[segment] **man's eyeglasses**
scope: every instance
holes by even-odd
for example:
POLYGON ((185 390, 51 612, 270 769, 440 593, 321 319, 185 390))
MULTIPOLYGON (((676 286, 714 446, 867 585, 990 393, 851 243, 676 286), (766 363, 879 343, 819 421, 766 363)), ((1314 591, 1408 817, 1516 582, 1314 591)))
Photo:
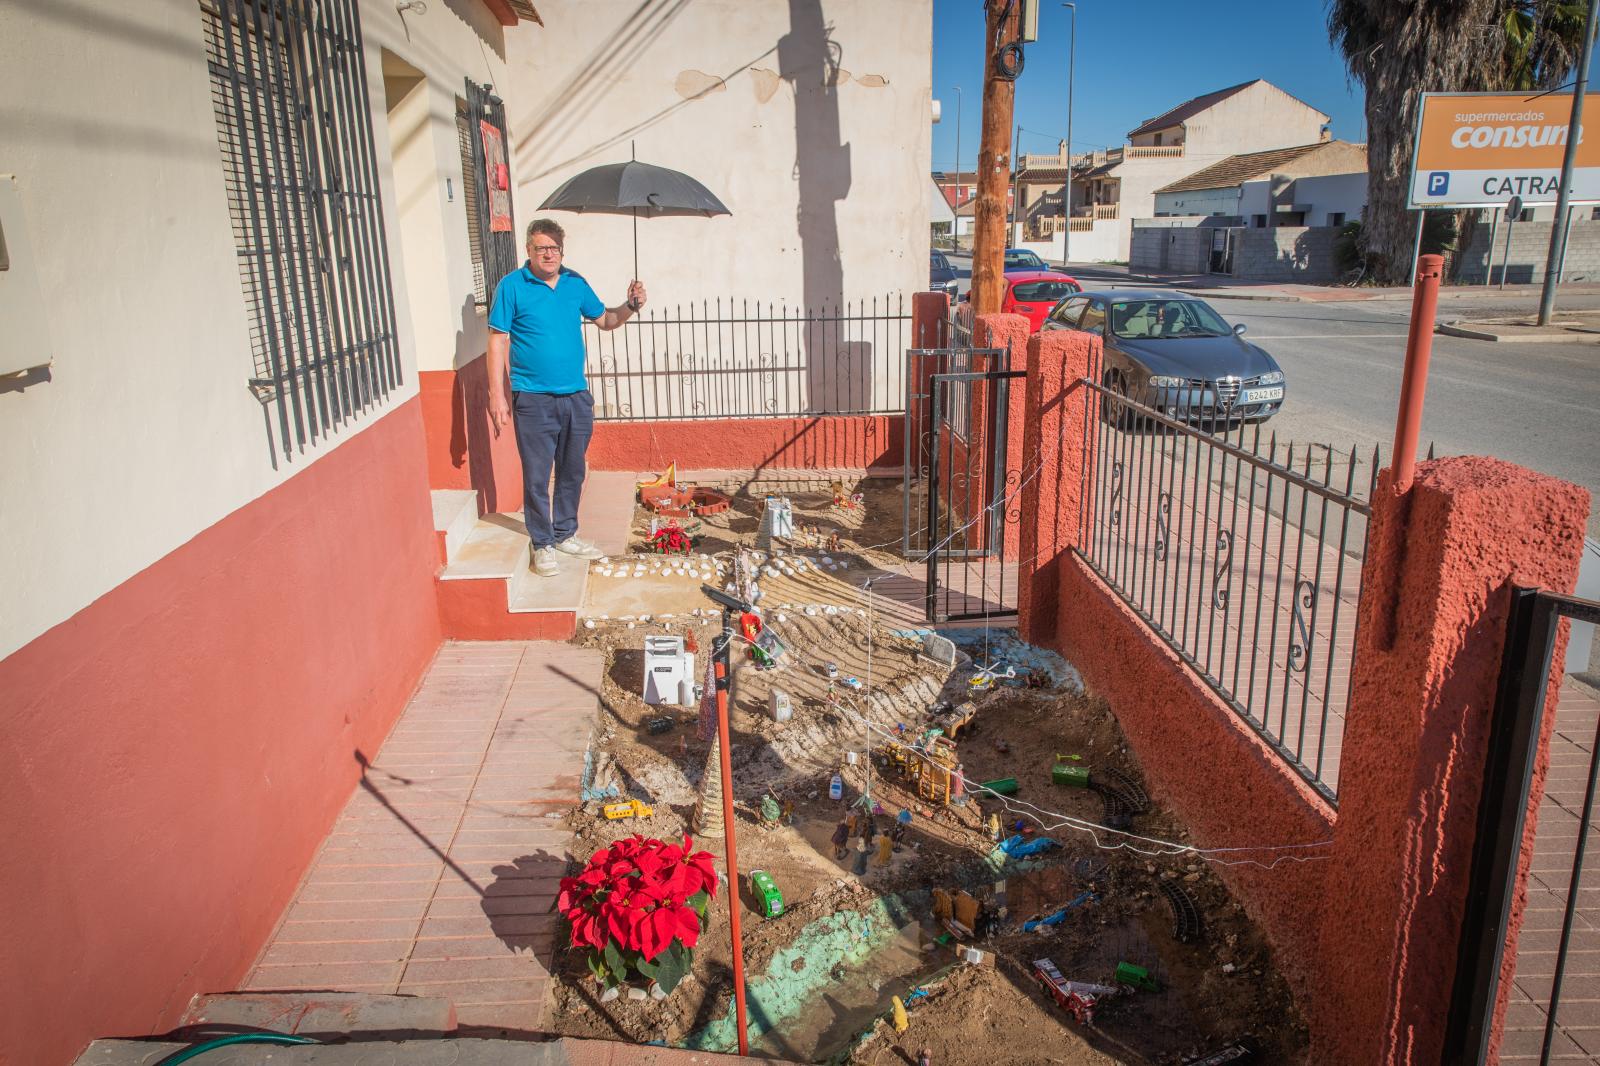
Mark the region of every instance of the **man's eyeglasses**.
POLYGON ((562 248, 559 246, 539 246, 535 245, 531 250, 534 255, 543 256, 558 256, 562 254, 562 248))

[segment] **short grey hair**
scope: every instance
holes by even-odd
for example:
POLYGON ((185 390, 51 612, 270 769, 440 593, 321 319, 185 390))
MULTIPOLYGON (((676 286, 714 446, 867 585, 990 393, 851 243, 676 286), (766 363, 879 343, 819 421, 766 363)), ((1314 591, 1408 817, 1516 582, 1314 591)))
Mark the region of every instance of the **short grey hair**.
POLYGON ((530 222, 526 230, 525 243, 531 242, 535 234, 543 234, 551 238, 559 245, 564 245, 564 230, 559 224, 549 218, 539 218, 530 222))

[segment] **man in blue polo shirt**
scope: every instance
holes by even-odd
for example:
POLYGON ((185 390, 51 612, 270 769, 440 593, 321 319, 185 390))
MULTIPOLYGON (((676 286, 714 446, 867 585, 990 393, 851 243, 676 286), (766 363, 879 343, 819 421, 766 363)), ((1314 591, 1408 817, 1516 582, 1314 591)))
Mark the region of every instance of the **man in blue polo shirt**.
POLYGON ((601 558, 601 551, 576 537, 578 507, 586 471, 585 455, 593 429, 593 402, 584 374, 584 346, 580 320, 593 320, 601 330, 612 330, 622 325, 645 304, 645 289, 638 280, 631 281, 626 302, 608 310, 583 277, 562 265, 564 229, 550 219, 533 220, 527 231, 528 262, 497 283, 489 317, 488 373, 490 385, 489 408, 496 436, 509 424, 514 427, 523 470, 525 523, 530 537, 530 569, 543 577, 558 573, 560 554, 586 559, 601 558))

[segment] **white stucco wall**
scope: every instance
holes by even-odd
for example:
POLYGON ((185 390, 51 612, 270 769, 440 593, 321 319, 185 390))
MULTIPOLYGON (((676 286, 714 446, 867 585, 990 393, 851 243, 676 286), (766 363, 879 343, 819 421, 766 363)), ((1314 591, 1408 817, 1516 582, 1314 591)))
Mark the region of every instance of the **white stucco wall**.
MULTIPOLYGON (((639 160, 682 171, 699 180, 732 211, 731 217, 640 219, 639 270, 657 307, 729 297, 815 307, 926 288, 929 237, 927 187, 931 164, 931 0, 700 0, 649 5, 589 0, 539 0, 545 30, 510 39, 508 102, 517 229, 539 215, 538 205, 566 179, 594 165, 628 160, 632 141, 639 160)), ((567 265, 584 274, 608 303, 620 302, 633 269, 631 222, 626 216, 550 212, 567 229, 567 265)))
POLYGON ((1311 209, 1305 221, 1309 227, 1330 225, 1329 217, 1331 213, 1343 213, 1346 221, 1354 221, 1362 216, 1367 198, 1368 176, 1364 173, 1349 173, 1297 178, 1294 187, 1294 202, 1309 204, 1311 209))
POLYGON ((193 0, 153 0, 111 5, 63 1, 0 7, 0 173, 15 173, 34 245, 55 357, 49 380, 0 389, 0 544, 0 656, 7 655, 230 513, 294 475, 415 394, 417 359, 406 295, 411 272, 428 270, 427 256, 409 264, 401 247, 379 50, 386 46, 443 85, 458 85, 468 71, 482 79, 502 46, 499 29, 474 0, 435 0, 403 26, 391 1, 362 2, 369 90, 394 282, 404 383, 381 403, 289 461, 274 455, 259 403, 245 385, 253 366, 212 104, 200 9, 193 0))
POLYGON ((1154 201, 1154 215, 1159 216, 1186 216, 1190 215, 1209 216, 1214 214, 1233 215, 1238 214, 1239 188, 1235 186, 1230 188, 1195 190, 1171 193, 1156 193, 1154 201))

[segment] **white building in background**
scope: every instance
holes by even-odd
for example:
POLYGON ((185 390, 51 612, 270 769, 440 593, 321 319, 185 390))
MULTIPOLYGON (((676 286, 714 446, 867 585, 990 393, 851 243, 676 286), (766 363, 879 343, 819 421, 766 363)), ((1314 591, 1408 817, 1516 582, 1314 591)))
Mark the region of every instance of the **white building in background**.
POLYGON ((1153 217, 1201 216, 1237 219, 1236 225, 1263 228, 1270 226, 1338 226, 1361 217, 1367 194, 1367 155, 1365 146, 1339 140, 1232 156, 1156 190, 1153 217))
MULTIPOLYGON (((1156 190, 1234 155, 1326 141, 1329 116, 1260 78, 1198 96, 1140 124, 1128 133, 1128 143, 1119 147, 1071 155, 1072 192, 1069 219, 1071 258, 1076 261, 1128 260, 1132 219, 1154 216, 1156 190)), ((1029 184, 1030 172, 1060 186, 1065 179, 1068 163, 1064 144, 1055 155, 1026 155, 1018 183, 1029 184)), ((1060 259, 1063 237, 1059 234, 1039 249, 1047 258, 1060 259)))

